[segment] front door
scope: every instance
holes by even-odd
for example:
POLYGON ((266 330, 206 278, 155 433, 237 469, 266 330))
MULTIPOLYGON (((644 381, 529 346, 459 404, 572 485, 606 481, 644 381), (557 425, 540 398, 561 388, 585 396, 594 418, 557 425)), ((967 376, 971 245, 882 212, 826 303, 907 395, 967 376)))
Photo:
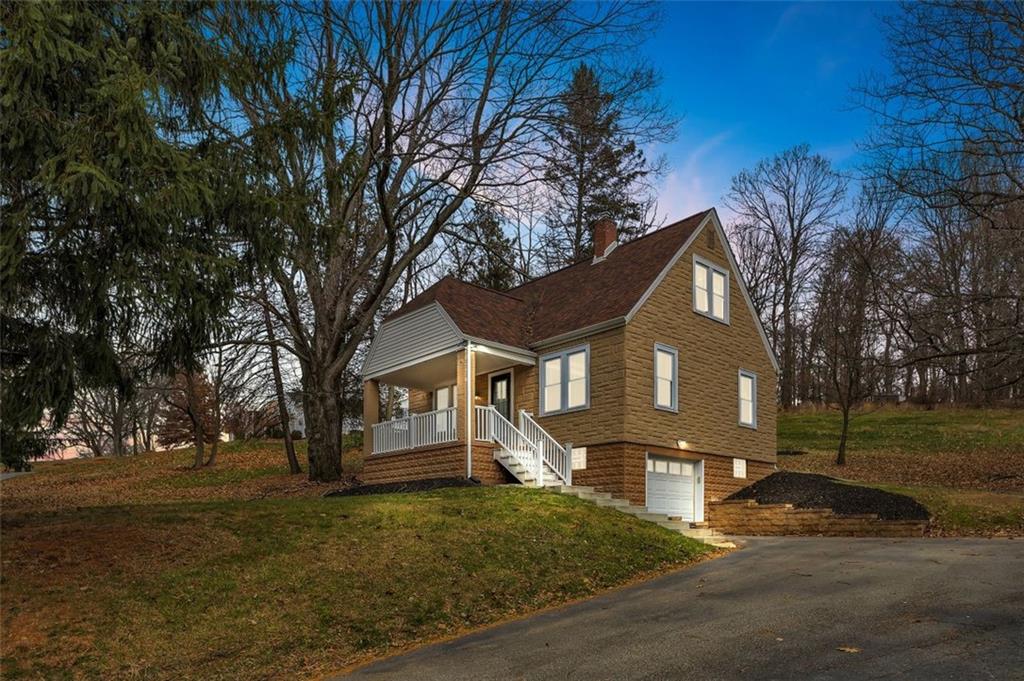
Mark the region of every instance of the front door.
POLYGON ((513 406, 512 403, 512 376, 510 371, 504 373, 491 375, 490 380, 490 404, 507 420, 511 422, 513 406))

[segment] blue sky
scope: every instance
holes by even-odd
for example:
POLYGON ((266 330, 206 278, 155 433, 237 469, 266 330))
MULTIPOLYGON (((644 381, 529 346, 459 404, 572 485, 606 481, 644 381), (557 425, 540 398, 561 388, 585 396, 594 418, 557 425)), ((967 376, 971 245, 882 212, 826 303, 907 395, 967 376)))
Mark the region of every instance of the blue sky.
POLYGON ((677 2, 663 4, 663 26, 644 47, 651 64, 663 74, 662 97, 682 119, 676 141, 655 150, 668 158, 669 171, 659 191, 659 214, 673 221, 712 205, 718 207, 724 220, 730 217, 722 202, 732 175, 765 157, 805 141, 841 169, 853 171, 860 159, 856 147, 870 126, 867 113, 853 108, 851 87, 869 72, 884 73, 888 71, 879 16, 899 10, 897 5, 873 3, 706 3, 677 2))

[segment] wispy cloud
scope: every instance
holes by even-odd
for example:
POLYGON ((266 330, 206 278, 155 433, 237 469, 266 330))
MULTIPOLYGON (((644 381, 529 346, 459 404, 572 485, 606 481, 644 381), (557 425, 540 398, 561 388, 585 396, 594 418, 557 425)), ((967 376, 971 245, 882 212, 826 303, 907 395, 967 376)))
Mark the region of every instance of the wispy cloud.
MULTIPOLYGON (((724 189, 717 168, 719 164, 710 162, 714 152, 719 149, 734 136, 736 130, 726 130, 705 139, 684 154, 676 153, 677 158, 683 155, 684 161, 666 175, 659 189, 658 216, 669 221, 677 220, 713 206, 719 206, 724 189)), ((676 151, 685 151, 685 147, 676 151)))

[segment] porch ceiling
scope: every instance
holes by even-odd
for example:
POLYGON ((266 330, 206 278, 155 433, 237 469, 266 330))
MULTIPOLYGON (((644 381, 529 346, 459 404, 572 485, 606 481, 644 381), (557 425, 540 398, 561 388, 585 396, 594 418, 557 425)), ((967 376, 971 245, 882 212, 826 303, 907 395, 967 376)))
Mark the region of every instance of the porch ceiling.
MULTIPOLYGON (((414 388, 424 390, 432 390, 457 383, 457 359, 460 349, 381 375, 377 377, 381 383, 406 388, 414 388)), ((505 353, 498 354, 480 346, 474 351, 476 375, 487 374, 519 364, 533 364, 525 359, 517 359, 505 353)))

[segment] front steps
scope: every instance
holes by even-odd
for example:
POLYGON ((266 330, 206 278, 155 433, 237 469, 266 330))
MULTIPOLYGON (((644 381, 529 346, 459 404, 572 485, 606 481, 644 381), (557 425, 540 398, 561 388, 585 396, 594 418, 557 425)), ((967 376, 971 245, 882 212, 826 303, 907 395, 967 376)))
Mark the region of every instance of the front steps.
MULTIPOLYGON (((508 450, 501 448, 496 448, 493 453, 494 459, 497 461, 507 470, 524 486, 537 487, 537 479, 536 471, 532 470, 520 463, 518 457, 513 453, 508 450)), ((560 481, 556 473, 545 462, 544 481, 546 486, 560 481)))
POLYGON ((548 485, 547 488, 560 493, 577 497, 603 507, 610 507, 649 522, 653 522, 663 527, 718 548, 735 548, 735 544, 719 532, 708 527, 706 523, 693 523, 671 518, 669 515, 649 512, 647 508, 630 504, 627 500, 615 498, 608 492, 597 492, 593 487, 560 485, 548 485))

